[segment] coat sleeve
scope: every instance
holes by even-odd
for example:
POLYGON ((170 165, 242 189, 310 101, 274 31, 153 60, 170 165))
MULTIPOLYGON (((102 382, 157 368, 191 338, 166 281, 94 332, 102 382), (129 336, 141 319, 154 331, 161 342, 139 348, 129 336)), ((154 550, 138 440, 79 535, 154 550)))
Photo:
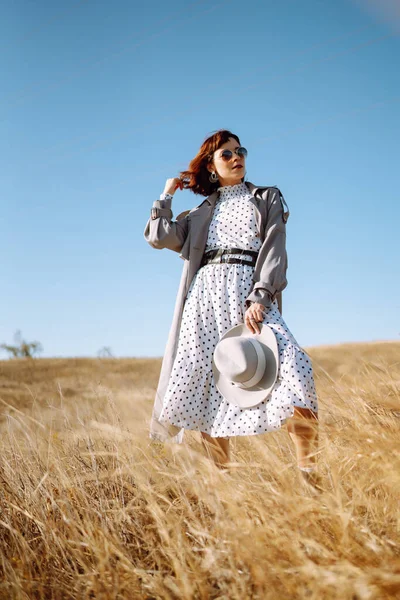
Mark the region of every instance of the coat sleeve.
POLYGON ((172 197, 168 196, 163 200, 158 200, 153 203, 152 214, 147 223, 144 232, 144 236, 146 240, 153 248, 160 249, 167 248, 175 251, 180 252, 188 234, 188 220, 186 215, 182 218, 173 221, 173 214, 171 208, 172 197))
POLYGON ((286 238, 286 222, 289 216, 289 211, 284 212, 284 204, 287 206, 281 193, 278 188, 270 188, 267 195, 268 209, 268 213, 267 222, 265 227, 264 240, 258 255, 253 277, 253 285, 252 290, 245 302, 246 310, 253 302, 257 302, 269 308, 278 293, 282 291, 287 285, 286 273, 287 267, 286 238))

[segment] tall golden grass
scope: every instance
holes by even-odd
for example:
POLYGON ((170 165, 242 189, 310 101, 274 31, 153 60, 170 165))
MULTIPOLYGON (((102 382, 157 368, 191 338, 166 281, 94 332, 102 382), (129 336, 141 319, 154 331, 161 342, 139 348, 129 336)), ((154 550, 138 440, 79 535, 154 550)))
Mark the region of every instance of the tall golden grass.
POLYGON ((368 600, 400 597, 400 566, 399 521, 400 471, 399 438, 400 414, 400 344, 387 342, 307 349, 313 360, 320 408, 319 465, 325 492, 311 497, 302 487, 295 464, 294 450, 285 428, 272 434, 232 439, 233 463, 229 472, 219 470, 204 456, 198 432, 186 431, 184 445, 151 445, 147 429, 161 360, 145 359, 72 359, 0 361, 1 450, 0 467, 0 597, 5 599, 224 599, 315 599, 368 600))

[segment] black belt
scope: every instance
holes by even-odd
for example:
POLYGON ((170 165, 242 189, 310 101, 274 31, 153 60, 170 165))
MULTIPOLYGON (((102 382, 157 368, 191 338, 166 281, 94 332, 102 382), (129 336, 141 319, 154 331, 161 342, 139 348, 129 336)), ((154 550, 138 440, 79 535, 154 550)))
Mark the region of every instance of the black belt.
POLYGON ((224 249, 220 248, 215 250, 211 250, 205 253, 202 258, 201 267, 207 264, 218 264, 222 263, 235 264, 245 264, 254 267, 256 263, 258 252, 236 248, 224 249), (252 258, 239 258, 228 256, 233 254, 250 256, 252 258))

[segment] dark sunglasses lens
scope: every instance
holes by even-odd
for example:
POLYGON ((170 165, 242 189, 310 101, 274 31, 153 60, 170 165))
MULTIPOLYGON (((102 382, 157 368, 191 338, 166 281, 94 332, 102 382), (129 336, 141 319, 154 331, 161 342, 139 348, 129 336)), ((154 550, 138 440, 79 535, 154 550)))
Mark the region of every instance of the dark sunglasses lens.
POLYGON ((239 147, 237 150, 237 155, 241 157, 246 157, 248 153, 247 149, 243 147, 239 147))
POLYGON ((230 160, 231 159, 233 155, 232 151, 225 149, 221 154, 221 158, 226 161, 230 160))

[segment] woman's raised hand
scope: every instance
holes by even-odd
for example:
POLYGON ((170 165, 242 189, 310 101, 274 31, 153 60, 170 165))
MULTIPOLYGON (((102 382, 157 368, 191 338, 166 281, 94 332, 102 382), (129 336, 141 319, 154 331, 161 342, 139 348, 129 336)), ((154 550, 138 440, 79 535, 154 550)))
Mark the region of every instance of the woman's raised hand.
POLYGON ((164 193, 167 194, 173 195, 178 188, 182 190, 183 184, 183 183, 180 178, 169 178, 171 179, 167 179, 164 190, 164 193))

